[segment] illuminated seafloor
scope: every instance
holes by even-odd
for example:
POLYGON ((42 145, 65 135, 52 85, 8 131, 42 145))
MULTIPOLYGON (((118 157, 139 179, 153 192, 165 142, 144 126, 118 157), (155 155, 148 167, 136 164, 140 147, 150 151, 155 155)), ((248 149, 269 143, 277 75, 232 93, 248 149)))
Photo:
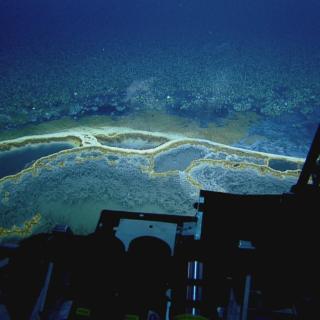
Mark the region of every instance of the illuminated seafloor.
POLYGON ((297 179, 320 115, 319 49, 313 47, 300 49, 299 44, 287 44, 281 47, 268 43, 239 43, 217 39, 213 41, 189 46, 173 42, 163 48, 155 43, 148 46, 126 43, 124 48, 121 43, 88 43, 82 48, 66 50, 50 49, 50 43, 44 52, 38 51, 36 60, 32 49, 0 54, 0 200, 0 241, 18 239, 35 232, 50 231, 55 224, 68 223, 74 232, 84 234, 94 231, 101 209, 113 209, 175 214, 194 214, 193 204, 197 199, 200 189, 239 193, 286 193, 297 179))
MULTIPOLYGON (((22 170, 0 178, 0 221, 1 225, 0 234, 3 240, 27 235, 32 232, 49 231, 57 224, 69 224, 75 233, 87 233, 94 231, 101 210, 106 208, 111 209, 161 213, 191 215, 195 213, 193 203, 197 201, 200 189, 214 190, 223 192, 244 193, 279 193, 288 191, 295 182, 303 161, 302 159, 268 154, 231 147, 206 140, 186 138, 178 134, 153 133, 123 128, 105 128, 95 129, 84 127, 58 133, 19 138, 2 142, 0 146, 2 153, 9 157, 22 150, 34 149, 62 145, 63 150, 35 159, 22 170)), ((23 150, 19 157, 24 157, 23 150)))

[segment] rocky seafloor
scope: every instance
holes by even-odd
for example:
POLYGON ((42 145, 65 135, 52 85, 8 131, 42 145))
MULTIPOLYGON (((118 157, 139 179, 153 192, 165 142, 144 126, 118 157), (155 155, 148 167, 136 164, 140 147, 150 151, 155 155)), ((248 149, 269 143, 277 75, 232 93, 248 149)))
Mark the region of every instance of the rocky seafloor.
POLYGON ((301 157, 305 156, 314 131, 320 118, 320 86, 319 75, 320 69, 319 48, 315 45, 306 46, 296 42, 276 42, 259 40, 249 41, 230 39, 216 35, 211 38, 190 43, 177 41, 156 43, 142 42, 138 45, 132 41, 120 42, 99 42, 81 48, 51 49, 37 48, 37 56, 31 48, 22 50, 7 50, 0 53, 0 132, 16 128, 20 129, 29 124, 37 124, 67 117, 77 122, 84 117, 105 115, 117 119, 145 112, 160 112, 198 122, 199 127, 206 127, 213 123, 219 126, 239 115, 256 114, 256 121, 250 125, 247 136, 234 142, 234 145, 255 150, 301 157))
POLYGON ((55 224, 65 223, 70 225, 74 232, 85 234, 94 231, 101 209, 111 209, 146 212, 191 215, 196 214, 192 204, 197 201, 200 189, 237 193, 248 193, 275 194, 288 191, 296 181, 304 159, 275 155, 236 148, 200 139, 192 139, 176 134, 153 133, 129 129, 108 127, 99 129, 81 128, 43 135, 32 136, 2 141, 0 147, 1 152, 16 152, 54 143, 64 143, 68 148, 34 159, 22 169, 11 175, 2 177, 0 181, 0 242, 23 237, 32 233, 51 230, 55 224))

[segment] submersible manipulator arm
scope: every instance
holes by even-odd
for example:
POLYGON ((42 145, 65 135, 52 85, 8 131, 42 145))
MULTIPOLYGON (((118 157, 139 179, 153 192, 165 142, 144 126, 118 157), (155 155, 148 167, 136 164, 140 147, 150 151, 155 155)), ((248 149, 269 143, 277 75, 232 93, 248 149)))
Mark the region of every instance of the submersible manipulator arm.
POLYGON ((309 189, 315 189, 313 190, 319 189, 320 181, 320 124, 319 124, 312 143, 305 162, 301 173, 298 180, 297 184, 292 187, 291 191, 295 193, 306 191, 312 191, 309 189), (311 177, 312 181, 312 185, 307 186, 311 177))

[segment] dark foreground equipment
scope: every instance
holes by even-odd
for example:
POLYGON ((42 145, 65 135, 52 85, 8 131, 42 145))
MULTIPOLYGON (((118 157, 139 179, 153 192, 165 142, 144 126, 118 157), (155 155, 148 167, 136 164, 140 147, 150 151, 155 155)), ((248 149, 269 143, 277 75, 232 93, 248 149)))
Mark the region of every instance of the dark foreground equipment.
POLYGON ((95 232, 87 236, 74 235, 68 226, 57 226, 51 233, 35 235, 15 245, 5 244, 0 250, 0 318, 17 320, 30 319, 133 319, 169 319, 280 320, 294 319, 307 320, 315 319, 319 316, 320 278, 317 213, 319 209, 320 185, 320 131, 319 127, 297 184, 287 194, 273 195, 237 195, 201 190, 199 200, 195 205, 197 211, 196 215, 151 214, 104 210, 101 214, 95 232))

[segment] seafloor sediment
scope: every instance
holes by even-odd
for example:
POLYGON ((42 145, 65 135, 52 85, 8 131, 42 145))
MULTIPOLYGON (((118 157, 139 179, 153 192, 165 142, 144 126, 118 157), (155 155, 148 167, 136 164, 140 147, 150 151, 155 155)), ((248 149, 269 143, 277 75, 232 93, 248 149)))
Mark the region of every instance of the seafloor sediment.
MULTIPOLYGON (((135 41, 135 39, 120 41, 103 37, 89 44, 66 48, 46 47, 40 50, 38 46, 32 47, 29 42, 27 46, 0 51, 0 135, 14 129, 21 130, 27 125, 60 120, 66 117, 77 121, 88 116, 109 116, 115 119, 131 118, 140 113, 149 112, 179 116, 183 122, 196 121, 200 127, 215 125, 223 126, 235 117, 251 115, 251 121, 246 136, 232 142, 238 146, 254 150, 301 157, 305 156, 319 117, 320 93, 319 71, 320 65, 318 45, 307 45, 294 41, 272 41, 265 39, 246 40, 230 38, 222 33, 203 37, 191 38, 186 42, 181 39, 154 41, 135 41)), ((151 128, 157 121, 149 118, 147 122, 151 128)), ((238 124, 239 131, 243 124, 238 124)))
POLYGON ((195 213, 193 203, 197 201, 200 189, 239 193, 279 193, 288 191, 296 180, 304 159, 286 157, 240 149, 200 139, 190 139, 178 134, 153 133, 129 129, 108 127, 99 129, 85 128, 3 141, 0 144, 0 150, 16 150, 37 144, 55 142, 66 142, 74 144, 74 148, 64 150, 38 159, 17 174, 0 178, 0 241, 17 237, 20 238, 33 233, 51 230, 54 225, 63 223, 70 225, 74 232, 85 234, 94 231, 101 209, 108 209, 190 215, 195 213))

